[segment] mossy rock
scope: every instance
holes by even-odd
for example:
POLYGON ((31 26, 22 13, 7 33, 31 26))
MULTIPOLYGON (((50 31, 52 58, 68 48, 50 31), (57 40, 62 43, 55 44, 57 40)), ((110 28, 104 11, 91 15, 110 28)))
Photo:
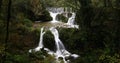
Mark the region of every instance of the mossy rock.
POLYGON ((67 22, 68 20, 69 19, 61 14, 58 14, 56 17, 56 18, 58 21, 67 22))
POLYGON ((49 21, 53 20, 52 19, 52 17, 51 17, 49 12, 45 10, 44 10, 42 14, 43 15, 36 16, 36 21, 40 21, 39 20, 44 22, 49 21))
POLYGON ((72 15, 72 13, 68 13, 68 14, 69 19, 72 15))

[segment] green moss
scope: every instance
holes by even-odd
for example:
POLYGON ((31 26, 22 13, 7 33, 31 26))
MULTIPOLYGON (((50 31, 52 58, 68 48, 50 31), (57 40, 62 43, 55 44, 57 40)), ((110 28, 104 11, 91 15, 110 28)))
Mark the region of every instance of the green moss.
POLYGON ((58 21, 67 22, 68 20, 68 18, 67 18, 61 14, 58 14, 56 17, 56 18, 58 21))
POLYGON ((37 16, 38 20, 37 18, 38 22, 39 20, 43 22, 50 21, 52 20, 52 17, 51 17, 49 12, 45 10, 44 9, 42 15, 37 16))

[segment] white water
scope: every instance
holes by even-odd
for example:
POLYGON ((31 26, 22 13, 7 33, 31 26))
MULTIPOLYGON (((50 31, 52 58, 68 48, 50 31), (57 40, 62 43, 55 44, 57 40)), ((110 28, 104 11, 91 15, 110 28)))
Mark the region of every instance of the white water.
POLYGON ((53 18, 52 22, 55 23, 53 22, 57 22, 56 17, 59 13, 57 13, 49 12, 52 18, 53 18))
POLYGON ((65 48, 62 42, 59 38, 59 34, 57 29, 53 27, 51 27, 50 30, 53 35, 54 35, 57 51, 56 49, 55 55, 57 60, 60 58, 58 57, 62 57, 64 62, 67 63, 67 61, 65 59, 66 56, 70 56, 70 54, 65 48))
MULTIPOLYGON (((58 30, 54 27, 50 27, 49 29, 54 36, 55 43, 56 49, 56 51, 55 52, 51 51, 47 48, 44 47, 43 42, 43 36, 45 33, 44 29, 42 26, 40 36, 40 40, 38 45, 39 46, 34 49, 28 50, 30 51, 28 52, 32 52, 32 50, 36 51, 34 52, 39 51, 43 48, 45 49, 43 50, 45 50, 49 53, 47 54, 55 55, 55 57, 58 62, 56 63, 61 63, 58 61, 60 57, 62 57, 64 62, 64 63, 68 63, 69 60, 65 60, 66 57, 70 57, 70 56, 75 58, 80 57, 76 54, 72 54, 65 49, 65 47, 59 37, 59 35, 58 30)), ((48 10, 50 14, 53 19, 51 22, 53 23, 60 22, 56 20, 56 16, 59 14, 63 13, 63 8, 57 8, 59 9, 55 8, 56 9, 52 8, 49 8, 48 10)), ((75 18, 75 14, 76 13, 72 12, 72 16, 69 18, 67 23, 65 24, 69 25, 68 28, 78 28, 78 25, 74 25, 75 18)), ((69 13, 66 11, 65 11, 65 12, 69 13)))
MULTIPOLYGON (((44 31, 43 33, 44 27, 41 28, 40 38, 39 42, 38 47, 37 46, 34 50, 33 48, 34 51, 38 51, 44 47, 43 42, 43 36, 45 33, 44 31)), ((32 49, 30 49, 29 52, 32 52, 32 49)))
POLYGON ((77 28, 78 30, 79 26, 80 25, 75 25, 75 18, 76 14, 73 12, 72 11, 72 15, 68 20, 67 24, 70 25, 68 28, 77 28))
POLYGON ((59 34, 57 29, 55 27, 51 27, 50 30, 53 35, 54 35, 55 43, 57 49, 55 53, 53 54, 56 56, 56 60, 59 60, 60 56, 61 58, 62 56, 64 63, 68 63, 69 61, 70 60, 66 60, 65 61, 66 57, 70 57, 70 56, 75 58, 80 57, 76 54, 72 54, 65 49, 65 47, 62 42, 59 38, 59 34))
POLYGON ((35 48, 35 51, 39 51, 40 49, 44 47, 43 42, 43 35, 46 33, 42 31, 45 29, 42 27, 41 30, 39 43, 38 47, 35 48))
POLYGON ((72 15, 68 20, 67 24, 72 25, 74 25, 75 17, 75 13, 72 13, 72 15))
MULTIPOLYGON (((58 60, 60 56, 61 58, 62 56, 64 63, 68 63, 68 61, 64 59, 67 57, 71 56, 75 58, 80 57, 76 54, 72 54, 65 49, 65 47, 62 42, 59 38, 59 34, 57 29, 55 27, 51 27, 50 30, 51 32, 54 36, 55 44, 57 49, 55 53, 54 53, 56 57, 57 61, 58 60)), ((78 25, 74 25, 75 18, 75 14, 76 13, 72 12, 72 16, 69 18, 67 23, 66 24, 70 25, 69 28, 78 28, 78 25)), ((52 23, 53 22, 60 22, 56 20, 57 13, 58 14, 60 14, 64 11, 55 13, 49 11, 51 16, 53 17, 52 23)), ((68 12, 66 11, 65 10, 66 14, 67 15, 68 12)), ((54 8, 53 11, 55 11, 54 8)), ((67 17, 67 16, 66 16, 66 17, 67 17)))
POLYGON ((55 20, 58 18, 55 17, 59 14, 63 13, 63 8, 47 8, 47 9, 49 12, 51 17, 53 18, 51 22, 54 23, 59 21, 55 20))

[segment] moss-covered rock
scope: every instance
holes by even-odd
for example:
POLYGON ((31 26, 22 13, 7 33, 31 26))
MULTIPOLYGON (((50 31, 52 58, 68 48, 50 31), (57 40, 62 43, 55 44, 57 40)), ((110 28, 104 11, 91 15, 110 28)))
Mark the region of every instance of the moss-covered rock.
POLYGON ((39 20, 44 22, 49 21, 53 20, 52 19, 52 17, 51 17, 49 12, 45 10, 44 10, 42 14, 43 15, 36 16, 36 20, 39 21, 39 20))
POLYGON ((58 14, 56 17, 56 18, 58 21, 67 22, 68 20, 69 19, 61 14, 58 14))

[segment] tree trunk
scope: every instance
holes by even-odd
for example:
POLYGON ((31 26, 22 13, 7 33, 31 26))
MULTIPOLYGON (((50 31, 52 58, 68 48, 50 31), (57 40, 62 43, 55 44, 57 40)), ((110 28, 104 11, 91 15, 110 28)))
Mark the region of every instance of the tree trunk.
MULTIPOLYGON (((12 2, 13 1, 9 0, 7 10, 8 13, 7 16, 6 29, 6 34, 5 45, 6 43, 5 48, 5 52, 6 50, 6 49, 9 37, 9 25, 11 14, 11 6, 12 2)), ((5 58, 6 60, 6 55, 5 58)))
MULTIPOLYGON (((7 11, 8 15, 7 13, 6 26, 6 32, 5 45, 5 50, 3 51, 7 51, 7 45, 9 37, 9 25, 11 14, 11 7, 12 1, 10 0, 8 0, 8 6, 5 7, 7 7, 7 11)), ((6 59, 6 53, 4 53, 3 58, 3 62, 1 63, 5 63, 6 59)))
POLYGON ((2 0, 0 0, 0 11, 1 13, 2 1, 2 0))

